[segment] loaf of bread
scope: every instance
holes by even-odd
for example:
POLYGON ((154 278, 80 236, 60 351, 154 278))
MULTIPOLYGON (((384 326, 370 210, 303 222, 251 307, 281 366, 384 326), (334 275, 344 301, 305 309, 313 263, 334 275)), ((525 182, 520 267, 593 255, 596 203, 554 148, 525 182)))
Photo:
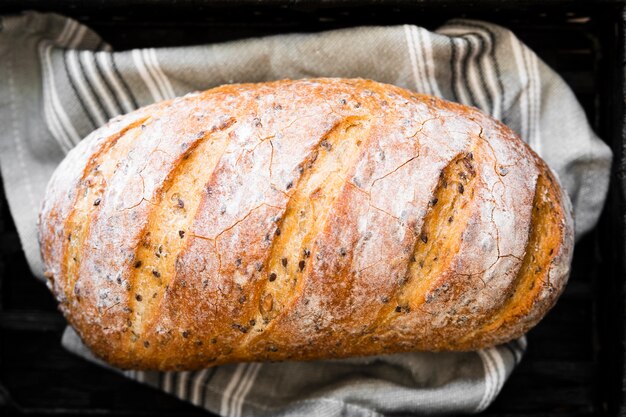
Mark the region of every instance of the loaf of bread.
POLYGON ((306 360, 422 350, 472 350, 508 341, 531 329, 552 307, 567 281, 573 247, 573 220, 567 196, 546 164, 507 127, 476 109, 367 80, 317 79, 253 84, 229 85, 148 106, 115 119, 91 134, 66 156, 50 181, 40 217, 40 244, 49 283, 66 318, 96 355, 119 368, 189 370, 237 361, 306 360))

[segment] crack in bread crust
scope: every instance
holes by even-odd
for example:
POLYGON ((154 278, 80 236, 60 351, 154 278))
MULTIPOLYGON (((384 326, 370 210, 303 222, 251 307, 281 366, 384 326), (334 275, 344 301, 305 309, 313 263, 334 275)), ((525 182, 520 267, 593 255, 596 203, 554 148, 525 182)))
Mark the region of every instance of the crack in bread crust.
POLYGON ((550 267, 558 254, 557 247, 563 239, 563 230, 560 220, 562 216, 554 202, 559 200, 554 185, 549 177, 545 175, 540 175, 537 180, 535 194, 532 206, 532 212, 525 254, 518 272, 512 284, 514 290, 508 294, 508 299, 492 315, 482 326, 469 333, 460 343, 472 344, 476 340, 494 337, 491 335, 500 329, 509 328, 526 316, 530 314, 535 304, 541 300, 540 293, 546 289, 550 292, 555 290, 549 280, 550 267))
POLYGON ((76 300, 80 302, 80 293, 75 293, 74 286, 78 279, 77 272, 81 261, 82 253, 85 249, 83 242, 89 231, 90 221, 93 214, 103 202, 104 194, 108 179, 112 176, 116 168, 116 161, 127 156, 132 141, 141 133, 141 126, 149 119, 143 118, 123 128, 123 129, 106 139, 99 150, 93 154, 85 169, 79 185, 73 205, 73 209, 65 222, 65 230, 64 234, 67 238, 65 242, 61 275, 65 277, 65 286, 64 290, 67 295, 74 293, 76 300))
POLYGON ((276 235, 264 266, 269 279, 256 291, 257 295, 252 302, 258 302, 258 313, 251 319, 260 324, 242 342, 238 349, 243 352, 249 344, 253 344, 267 328, 272 320, 279 315, 293 300, 302 288, 302 280, 306 279, 310 265, 310 256, 314 254, 315 232, 324 223, 328 213, 325 209, 337 198, 345 181, 345 176, 355 164, 362 145, 369 140, 371 122, 364 117, 350 116, 341 120, 320 139, 314 151, 300 164, 302 174, 291 193, 282 218, 279 223, 280 234, 276 235))
POLYGON ((177 255, 183 248, 189 236, 189 229, 200 203, 198 196, 205 188, 229 142, 229 128, 236 123, 235 119, 229 119, 219 127, 206 132, 199 132, 196 140, 189 144, 187 152, 177 161, 164 183, 158 195, 158 200, 155 207, 151 212, 140 244, 137 248, 132 272, 129 280, 132 293, 128 304, 132 311, 128 338, 129 350, 144 349, 144 340, 140 340, 160 303, 171 278, 175 272, 175 262, 177 255), (144 323, 144 316, 148 324, 144 323))
POLYGON ((394 295, 383 304, 375 320, 364 333, 359 342, 373 334, 393 331, 395 319, 400 315, 416 310, 428 314, 421 306, 426 302, 428 293, 451 268, 455 255, 458 251, 462 234, 465 228, 470 211, 465 207, 472 202, 478 181, 475 165, 481 163, 481 157, 475 147, 456 155, 442 170, 437 184, 427 205, 422 226, 416 234, 412 250, 409 255, 405 274, 399 281, 394 295))

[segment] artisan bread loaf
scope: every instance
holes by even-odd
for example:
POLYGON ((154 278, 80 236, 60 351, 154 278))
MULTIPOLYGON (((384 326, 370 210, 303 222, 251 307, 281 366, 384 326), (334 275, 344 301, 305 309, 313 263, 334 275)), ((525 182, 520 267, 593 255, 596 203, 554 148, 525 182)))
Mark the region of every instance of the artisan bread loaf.
POLYGON ((567 280, 573 246, 573 223, 569 200, 548 166, 505 125, 472 108, 367 80, 315 79, 225 86, 146 107, 115 119, 91 134, 66 156, 50 181, 40 217, 40 244, 49 284, 66 318, 96 355, 121 368, 173 370, 196 369, 235 361, 304 360, 423 350, 471 350, 509 341, 533 327, 555 303, 567 280))

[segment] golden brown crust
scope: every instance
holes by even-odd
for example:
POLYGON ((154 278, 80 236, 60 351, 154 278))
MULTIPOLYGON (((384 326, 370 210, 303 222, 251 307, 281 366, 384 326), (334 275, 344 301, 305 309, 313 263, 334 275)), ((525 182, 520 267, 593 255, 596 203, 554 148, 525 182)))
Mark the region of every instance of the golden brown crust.
POLYGON ((51 180, 40 218, 40 242, 52 289, 69 321, 96 355, 119 367, 169 370, 194 369, 236 361, 331 358, 415 350, 469 350, 504 342, 520 336, 544 316, 564 290, 574 241, 570 203, 549 168, 511 130, 477 110, 368 80, 319 79, 225 86, 147 107, 122 117, 97 130, 68 155, 51 180))

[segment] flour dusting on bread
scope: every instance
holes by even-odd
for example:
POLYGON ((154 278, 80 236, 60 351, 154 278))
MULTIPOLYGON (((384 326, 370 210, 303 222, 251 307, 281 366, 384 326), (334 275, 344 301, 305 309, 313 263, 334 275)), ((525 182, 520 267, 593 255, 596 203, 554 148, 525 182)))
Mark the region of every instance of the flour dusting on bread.
POLYGON ((39 233, 46 274, 63 313, 94 353, 117 367, 139 369, 186 370, 239 361, 336 358, 417 350, 466 350, 482 348, 517 338, 539 321, 555 303, 567 281, 573 246, 573 223, 570 202, 550 169, 513 131, 478 110, 369 80, 333 78, 229 85, 152 105, 115 119, 85 138, 65 159, 51 179, 40 216, 39 233))

